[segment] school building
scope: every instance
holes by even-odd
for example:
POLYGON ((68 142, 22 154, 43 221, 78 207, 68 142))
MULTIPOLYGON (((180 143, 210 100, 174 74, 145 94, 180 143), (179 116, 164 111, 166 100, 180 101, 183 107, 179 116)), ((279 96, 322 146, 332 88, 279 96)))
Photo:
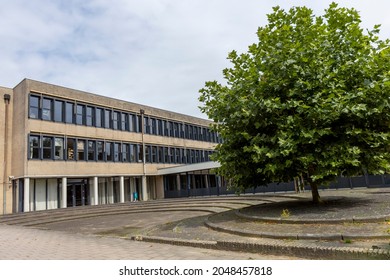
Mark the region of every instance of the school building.
POLYGON ((0 95, 3 99, 0 103, 0 199, 2 203, 1 214, 90 205, 108 204, 138 200, 149 200, 175 196, 187 196, 191 191, 206 194, 215 194, 223 181, 212 171, 219 165, 209 159, 217 143, 221 141, 217 133, 210 130, 210 121, 186 115, 76 90, 32 80, 25 79, 12 89, 0 86, 0 95))

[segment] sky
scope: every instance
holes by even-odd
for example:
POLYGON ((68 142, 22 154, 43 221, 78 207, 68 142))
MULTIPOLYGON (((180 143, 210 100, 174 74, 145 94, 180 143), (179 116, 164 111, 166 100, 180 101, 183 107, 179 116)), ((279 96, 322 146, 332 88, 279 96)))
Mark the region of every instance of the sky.
MULTIPOLYGON (((246 52, 249 45, 257 41, 256 32, 258 27, 267 25, 267 14, 272 13, 272 7, 279 5, 286 10, 294 6, 306 6, 312 9, 317 16, 322 15, 332 1, 242 0, 52 0, 0 0, 0 86, 12 88, 25 78, 36 80, 75 89, 203 118, 208 118, 199 111, 199 91, 207 81, 216 80, 223 83, 222 69, 232 66, 226 58, 230 51, 246 52)), ((390 1, 386 0, 336 1, 341 7, 353 7, 360 12, 363 28, 372 29, 375 24, 381 24, 381 38, 390 38, 390 1)))

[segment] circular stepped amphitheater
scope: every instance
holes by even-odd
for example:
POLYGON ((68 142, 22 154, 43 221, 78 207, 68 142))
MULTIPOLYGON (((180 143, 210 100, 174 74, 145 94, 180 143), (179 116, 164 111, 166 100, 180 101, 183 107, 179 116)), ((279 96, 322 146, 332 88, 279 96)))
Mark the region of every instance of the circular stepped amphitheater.
POLYGON ((177 245, 228 250, 235 250, 275 255, 288 255, 314 259, 390 259, 390 191, 386 189, 359 189, 359 190, 325 191, 320 194, 327 203, 320 206, 313 206, 310 201, 310 193, 297 194, 289 193, 278 194, 233 196, 173 199, 143 202, 88 206, 5 215, 0 217, 0 224, 27 226, 39 228, 122 238, 143 241, 166 243, 177 245))
POLYGON ((390 239, 390 193, 371 194, 367 199, 363 194, 359 197, 347 197, 331 196, 325 197, 322 205, 314 205, 310 200, 305 198, 292 201, 285 201, 268 204, 262 204, 216 214, 207 217, 205 223, 209 228, 223 232, 244 236, 264 238, 291 239, 334 240, 375 239, 390 239))
POLYGON ((257 203, 257 199, 253 196, 244 201, 233 197, 228 198, 221 198, 215 199, 211 198, 205 199, 178 199, 154 201, 129 203, 120 203, 95 206, 82 206, 63 209, 58 209, 11 214, 0 216, 0 223, 10 225, 33 226, 42 226, 54 223, 58 223, 68 221, 72 221, 96 217, 113 216, 143 213, 151 213, 172 212, 177 211, 184 212, 184 211, 201 213, 202 215, 216 213, 252 205, 257 203))

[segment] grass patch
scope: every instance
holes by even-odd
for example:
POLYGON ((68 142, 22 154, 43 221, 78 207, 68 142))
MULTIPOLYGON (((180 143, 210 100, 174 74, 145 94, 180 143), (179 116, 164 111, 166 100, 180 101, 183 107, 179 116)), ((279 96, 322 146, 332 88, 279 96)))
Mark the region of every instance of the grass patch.
POLYGON ((291 216, 291 212, 287 209, 283 209, 281 215, 282 218, 289 218, 291 216))

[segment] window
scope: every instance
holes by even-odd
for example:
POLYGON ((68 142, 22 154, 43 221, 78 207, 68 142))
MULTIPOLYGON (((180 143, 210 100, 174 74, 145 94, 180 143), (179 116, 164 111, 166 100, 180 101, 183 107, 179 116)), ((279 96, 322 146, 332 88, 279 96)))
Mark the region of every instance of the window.
POLYGON ((125 113, 121 113, 121 130, 126 131, 128 130, 128 115, 125 113))
POLYGON ((200 162, 204 162, 205 160, 205 151, 201 150, 199 152, 200 157, 199 160, 200 162))
POLYGON ((148 144, 146 147, 145 145, 145 162, 149 163, 151 162, 150 158, 151 154, 151 148, 148 144))
POLYGON ((133 144, 130 144, 130 161, 132 162, 136 162, 137 146, 133 144))
POLYGON ((43 149, 42 154, 42 158, 45 159, 52 159, 52 144, 53 140, 52 137, 43 137, 42 144, 43 149))
POLYGON ((177 138, 179 137, 179 124, 175 122, 173 124, 173 136, 177 138))
POLYGON ((166 163, 170 163, 170 153, 169 155, 170 149, 168 147, 164 147, 164 162, 166 163))
POLYGON ((143 162, 143 149, 142 145, 137 145, 138 154, 137 157, 138 162, 143 162))
POLYGON ((198 140, 198 136, 197 132, 198 130, 196 126, 194 126, 193 129, 193 140, 198 140))
POLYGON ((128 146, 130 145, 126 144, 122 144, 122 160, 123 162, 127 162, 129 161, 129 157, 128 155, 129 151, 128 146))
POLYGON ((104 142, 102 141, 97 141, 97 157, 98 161, 104 161, 104 142))
POLYGON ((45 120, 52 120, 52 106, 53 100, 48 98, 43 98, 42 107, 42 119, 45 120))
POLYGON ((120 113, 115 111, 113 112, 112 127, 114 130, 118 130, 119 129, 120 119, 120 113))
POLYGON ((176 163, 175 160, 175 148, 172 148, 171 146, 170 151, 170 162, 172 163, 176 163))
POLYGON ((74 108, 74 104, 72 103, 67 102, 66 105, 65 111, 66 115, 66 120, 65 118, 66 123, 73 123, 74 121, 73 122, 74 108))
POLYGON ((158 135, 162 136, 164 135, 163 126, 163 122, 160 118, 158 121, 158 135))
POLYGON ((206 129, 206 141, 211 142, 210 133, 210 129, 206 129))
POLYGON ((138 115, 136 116, 137 120, 137 127, 136 132, 137 132, 141 133, 142 131, 142 117, 138 115))
POLYGON ((75 160, 75 139, 69 138, 67 140, 67 148, 66 146, 67 158, 69 160, 75 160))
POLYGON ((129 131, 134 132, 136 132, 136 119, 135 115, 131 114, 129 114, 129 131))
POLYGON ((40 159, 40 137, 38 136, 30 136, 29 139, 29 145, 30 149, 29 158, 32 159, 40 159))
POLYGON ((98 127, 102 127, 103 125, 103 109, 99 108, 96 108, 95 111, 95 126, 98 127))
POLYGON ((163 120, 163 124, 164 136, 169 136, 169 125, 168 121, 163 120))
POLYGON ((54 103, 54 120, 57 122, 64 122, 64 102, 62 101, 56 100, 54 103))
POLYGON ((39 117, 39 109, 40 97, 36 96, 34 96, 30 95, 29 106, 29 117, 34 119, 38 119, 39 117))
POLYGON ((187 139, 189 139, 189 126, 190 125, 186 124, 184 126, 184 137, 187 139))
POLYGON ((76 107, 76 124, 81 125, 85 124, 85 106, 83 105, 78 104, 76 107))
POLYGON ((156 119, 152 118, 151 121, 151 132, 153 135, 157 135, 157 124, 156 119))
POLYGON ((120 149, 120 143, 114 143, 114 160, 115 162, 119 162, 121 158, 120 157, 121 150, 120 149))
POLYGON ((106 157, 106 161, 111 161, 113 160, 112 147, 112 143, 110 142, 106 142, 105 147, 106 157))
POLYGON ((175 151, 175 163, 181 163, 180 149, 176 148, 175 151))
POLYGON ((189 125, 188 128, 188 139, 191 139, 192 141, 193 137, 193 126, 189 125))
POLYGON ((144 133, 146 134, 150 134, 150 130, 149 117, 145 116, 144 117, 144 133))
POLYGON ((184 138, 184 126, 181 122, 179 125, 179 131, 180 135, 179 136, 180 138, 184 138))
POLYGON ((95 161, 96 159, 95 147, 96 147, 95 141, 88 141, 88 161, 95 161))
POLYGON ((200 151, 199 150, 195 150, 195 163, 199 163, 200 161, 200 151))
POLYGON ((54 159, 59 160, 63 160, 64 158, 64 139, 62 138, 55 138, 55 144, 54 155, 54 159))
POLYGON ((160 163, 164 163, 164 154, 163 147, 158 147, 158 162, 160 163))
POLYGON ((182 149, 181 153, 182 155, 182 162, 183 164, 187 164, 187 153, 185 149, 182 149))
POLYGON ((158 162, 157 155, 157 148, 156 146, 152 146, 151 149, 152 149, 151 160, 152 163, 156 163, 158 162))
POLYGON ((85 140, 78 140, 77 143, 77 160, 81 160, 79 161, 85 160, 85 140))
POLYGON ((202 133, 203 141, 208 141, 207 138, 207 128, 202 128, 202 133))
POLYGON ((169 135, 170 137, 174 137, 174 126, 173 122, 169 121, 169 135))
POLYGON ((95 121, 94 114, 94 108, 89 106, 87 106, 86 109, 86 125, 89 126, 94 126, 94 119, 95 121))
POLYGON ((104 112, 105 116, 104 117, 105 122, 104 127, 106 128, 110 128, 111 126, 111 110, 109 110, 105 109, 104 112))

